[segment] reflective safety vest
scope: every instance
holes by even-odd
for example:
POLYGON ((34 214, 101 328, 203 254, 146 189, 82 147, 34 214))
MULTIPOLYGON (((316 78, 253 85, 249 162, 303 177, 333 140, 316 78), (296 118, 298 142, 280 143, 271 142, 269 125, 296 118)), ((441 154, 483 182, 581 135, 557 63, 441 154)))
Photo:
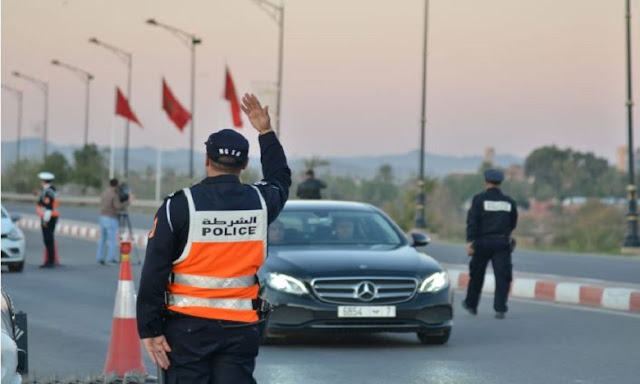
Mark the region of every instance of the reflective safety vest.
POLYGON ((173 264, 171 277, 168 285, 167 306, 169 310, 197 317, 244 322, 258 322, 258 315, 252 304, 258 296, 257 272, 265 260, 268 221, 265 201, 258 189, 252 186, 260 198, 261 209, 253 210, 211 211, 197 210, 189 187, 183 190, 188 202, 190 220, 188 238, 183 253, 173 264))
POLYGON ((49 187, 42 189, 39 198, 39 200, 36 206, 36 212, 39 217, 47 222, 52 217, 58 217, 59 213, 58 208, 59 204, 55 190, 49 187), (51 214, 46 218, 47 205, 51 204, 52 201, 52 205, 51 214))

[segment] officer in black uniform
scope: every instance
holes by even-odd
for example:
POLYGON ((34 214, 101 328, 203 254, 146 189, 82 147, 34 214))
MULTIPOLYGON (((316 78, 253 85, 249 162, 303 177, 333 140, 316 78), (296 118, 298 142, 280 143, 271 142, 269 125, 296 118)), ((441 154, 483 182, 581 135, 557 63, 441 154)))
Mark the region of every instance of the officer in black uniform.
POLYGON ((305 172, 305 180, 300 183, 297 188, 296 196, 301 199, 321 199, 321 189, 326 188, 326 183, 320 179, 316 179, 313 169, 310 169, 305 172))
POLYGON ((39 268, 53 268, 55 265, 55 242, 54 235, 59 213, 57 209, 58 205, 55 185, 51 184, 55 177, 51 172, 39 172, 38 177, 41 181, 41 189, 36 209, 41 221, 41 225, 43 237, 43 241, 46 249, 46 255, 44 263, 39 268))
POLYGON ((462 302, 463 307, 473 315, 477 314, 477 308, 484 281, 485 272, 488 262, 492 261, 495 279, 494 309, 496 313, 496 318, 503 319, 508 309, 506 304, 512 277, 512 271, 511 254, 516 242, 510 237, 517 224, 518 213, 515 201, 507 195, 503 194, 499 187, 504 179, 504 174, 500 170, 490 169, 484 172, 485 184, 485 191, 474 196, 467 217, 467 253, 471 258, 469 265, 470 275, 466 299, 462 302))
MULTIPOLYGON (((201 225, 190 219, 190 210, 195 206, 197 211, 236 212, 267 208, 263 219, 269 223, 276 219, 288 198, 292 175, 283 149, 271 127, 267 107, 263 108, 255 96, 244 94, 242 108, 259 134, 263 180, 252 185, 241 184, 239 176, 248 163, 249 142, 236 131, 227 129, 212 134, 206 143, 207 155, 207 177, 188 189, 169 195, 158 210, 149 237, 137 301, 137 320, 139 334, 148 353, 154 363, 166 370, 167 383, 255 383, 253 373, 260 340, 259 324, 215 319, 189 315, 167 309, 167 307, 176 308, 170 291, 177 280, 176 263, 185 263, 193 254, 193 243, 188 242, 190 225, 201 225), (185 252, 190 256, 179 260, 185 252)), ((202 263, 218 263, 219 254, 200 253, 196 255, 202 263)), ((187 287, 187 294, 210 288, 206 277, 195 286, 187 287)), ((242 264, 244 252, 230 259, 242 264)), ((266 250, 267 223, 264 223, 264 249, 266 250)), ((216 276, 214 270, 200 273, 216 276)), ((254 317, 255 311, 250 308, 246 311, 254 317)), ((257 284, 257 277, 249 283, 257 284)), ((216 217, 215 221, 226 219, 216 217)), ((191 267, 199 268, 197 263, 191 267)))

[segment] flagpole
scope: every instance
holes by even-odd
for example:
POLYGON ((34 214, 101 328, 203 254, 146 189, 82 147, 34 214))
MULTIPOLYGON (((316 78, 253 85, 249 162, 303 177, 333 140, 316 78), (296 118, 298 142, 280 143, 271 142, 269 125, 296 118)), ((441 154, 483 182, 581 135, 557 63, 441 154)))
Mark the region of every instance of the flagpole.
MULTIPOLYGON (((132 53, 104 42, 93 37, 88 40, 89 43, 101 46, 112 52, 127 65, 127 92, 126 97, 129 104, 131 101, 132 55, 132 53)), ((123 175, 126 180, 128 176, 128 163, 130 122, 128 118, 125 122, 125 133, 123 175)))
POLYGON ((161 177, 161 169, 162 165, 161 160, 161 155, 162 151, 159 146, 157 149, 156 168, 156 173, 155 194, 155 201, 160 201, 160 197, 161 177))
POLYGON ((195 34, 187 32, 175 27, 162 23, 152 18, 146 20, 147 24, 164 28, 175 35, 189 46, 191 51, 191 71, 190 75, 191 91, 190 89, 191 97, 191 101, 190 138, 189 176, 192 180, 194 176, 194 164, 193 160, 194 156, 194 142, 195 120, 195 110, 194 112, 195 104, 195 49, 197 45, 202 43, 202 39, 196 36, 195 34))
POLYGON ((113 117, 110 121, 110 151, 109 172, 109 178, 112 179, 114 178, 115 152, 114 143, 115 140, 114 137, 113 117))

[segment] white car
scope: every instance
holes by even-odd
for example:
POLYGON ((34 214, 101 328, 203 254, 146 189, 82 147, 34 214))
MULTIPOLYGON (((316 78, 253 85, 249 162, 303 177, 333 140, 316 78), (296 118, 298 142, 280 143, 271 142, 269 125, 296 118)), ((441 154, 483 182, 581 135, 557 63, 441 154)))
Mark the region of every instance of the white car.
POLYGON ((1 207, 1 253, 1 265, 7 265, 10 272, 22 272, 25 260, 25 237, 22 231, 15 223, 19 218, 17 215, 11 216, 2 205, 1 207))
POLYGON ((18 343, 21 338, 26 342, 26 334, 16 326, 16 317, 14 313, 13 304, 9 296, 2 289, 1 314, 1 384, 20 384, 22 380, 21 372, 25 370, 26 366, 26 345, 23 349, 19 348, 18 343))

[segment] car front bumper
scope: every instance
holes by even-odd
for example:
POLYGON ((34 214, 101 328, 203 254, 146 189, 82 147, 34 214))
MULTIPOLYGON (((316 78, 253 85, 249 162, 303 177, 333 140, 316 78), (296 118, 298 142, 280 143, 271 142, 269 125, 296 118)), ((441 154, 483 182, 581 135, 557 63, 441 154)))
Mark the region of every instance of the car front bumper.
MULTIPOLYGON (((273 310, 269 316, 268 329, 269 334, 331 332, 369 333, 382 332, 419 332, 427 334, 440 334, 443 330, 452 328, 453 322, 453 298, 451 289, 445 289, 436 293, 418 293, 409 301, 390 305, 395 306, 395 317, 360 317, 352 318, 338 317, 338 304, 322 302, 311 295, 296 296, 267 288, 267 297, 272 305, 273 310)), ((372 305, 364 303, 361 305, 372 305)))
POLYGON ((20 262, 25 260, 25 243, 24 239, 16 240, 12 240, 8 238, 2 237, 1 253, 1 264, 9 263, 20 262))

